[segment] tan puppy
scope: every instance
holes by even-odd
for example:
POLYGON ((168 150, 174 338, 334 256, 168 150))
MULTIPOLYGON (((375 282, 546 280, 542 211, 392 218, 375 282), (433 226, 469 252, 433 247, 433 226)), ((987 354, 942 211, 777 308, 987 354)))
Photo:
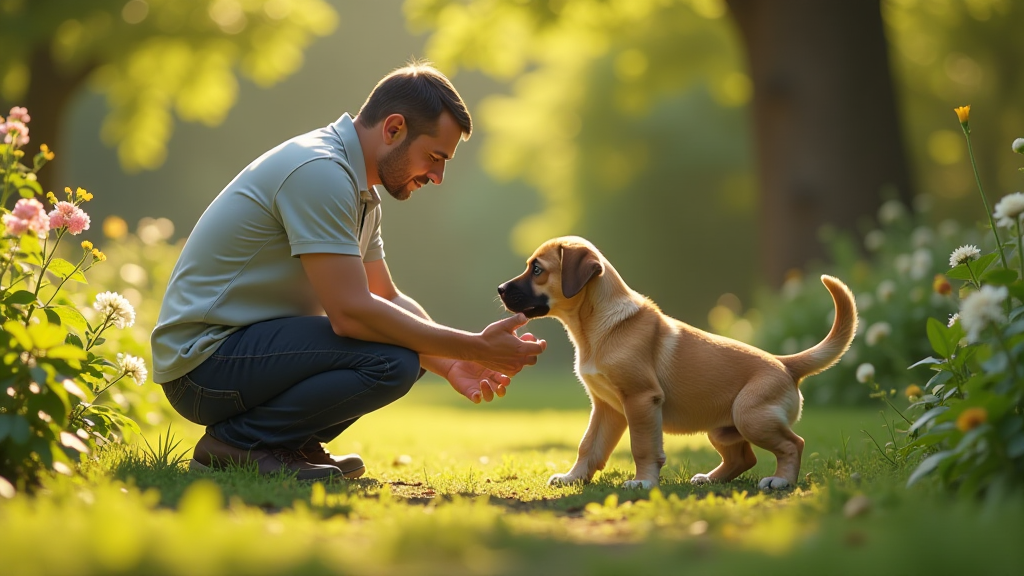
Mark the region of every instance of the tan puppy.
POLYGON ((628 488, 656 486, 666 458, 663 449, 663 432, 682 434, 707 432, 712 444, 722 457, 722 463, 709 473, 694 475, 691 483, 728 482, 756 464, 751 443, 772 452, 778 460, 775 475, 761 479, 760 489, 780 489, 796 485, 805 441, 790 429, 800 417, 803 399, 797 387, 804 377, 821 372, 836 363, 848 348, 856 332, 857 314, 851 291, 839 280, 829 276, 820 277, 833 297, 837 313, 831 331, 821 343, 801 353, 778 357, 746 344, 699 330, 664 314, 651 300, 627 287, 614 268, 589 241, 575 236, 547 240, 529 259, 525 273, 499 286, 498 292, 507 309, 530 317, 553 316, 563 323, 576 349, 575 369, 593 401, 589 425, 579 447, 577 461, 569 472, 552 476, 548 483, 561 484, 590 480, 603 467, 628 426, 637 476, 623 485, 628 488))

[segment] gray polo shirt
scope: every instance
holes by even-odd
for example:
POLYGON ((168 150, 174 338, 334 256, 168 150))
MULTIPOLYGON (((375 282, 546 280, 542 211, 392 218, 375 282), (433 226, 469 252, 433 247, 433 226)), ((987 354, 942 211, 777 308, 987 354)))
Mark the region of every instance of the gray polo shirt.
POLYGON ((364 159, 352 119, 347 113, 331 125, 291 139, 259 157, 234 178, 210 204, 192 231, 172 272, 152 339, 154 382, 165 383, 185 375, 206 360, 228 336, 242 327, 276 318, 323 314, 298 256, 309 253, 327 253, 360 256, 365 263, 385 257, 380 232, 380 194, 367 186, 364 159))

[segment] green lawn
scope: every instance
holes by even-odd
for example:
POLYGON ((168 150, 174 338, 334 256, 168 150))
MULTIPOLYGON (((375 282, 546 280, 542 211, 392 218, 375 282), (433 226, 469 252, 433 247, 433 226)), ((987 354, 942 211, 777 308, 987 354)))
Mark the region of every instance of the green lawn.
MULTIPOLYGON (((760 451, 758 467, 729 485, 690 487, 688 477, 716 466, 719 459, 703 436, 666 438, 667 461, 659 491, 624 490, 617 487, 633 473, 627 438, 621 443, 607 469, 590 486, 546 487, 547 476, 568 469, 587 421, 587 398, 582 388, 563 378, 514 386, 507 397, 488 405, 473 405, 437 382, 423 382, 398 403, 361 420, 329 447, 333 453, 359 452, 367 463, 368 475, 356 481, 311 485, 284 477, 258 478, 246 470, 192 475, 183 468, 143 462, 140 453, 114 447, 86 466, 83 479, 49 479, 41 494, 0 502, 0 536, 5 574, 566 574, 1018 574, 1024 560, 1024 502, 1006 498, 997 505, 959 500, 926 483, 904 489, 907 470, 893 468, 879 453, 862 429, 883 443, 890 440, 879 411, 808 408, 796 431, 807 440, 800 486, 793 492, 766 495, 756 492, 756 480, 774 470, 774 458, 760 451)), ((185 453, 203 431, 197 426, 177 421, 171 430, 185 453)), ((146 434, 155 445, 159 431, 146 434)))

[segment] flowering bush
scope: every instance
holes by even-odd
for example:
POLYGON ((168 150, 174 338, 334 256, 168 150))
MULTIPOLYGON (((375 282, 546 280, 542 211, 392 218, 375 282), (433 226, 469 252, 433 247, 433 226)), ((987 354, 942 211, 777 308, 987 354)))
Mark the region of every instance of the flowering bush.
POLYGON ((87 240, 70 250, 63 241, 89 229, 92 221, 81 205, 93 198, 86 190, 66 188, 63 201, 50 192, 45 195, 52 207, 49 213, 37 197, 43 195, 35 174, 55 155, 43 144, 29 166, 24 163, 30 117, 24 108, 14 107, 0 126, 5 141, 0 147, 0 215, 3 228, 0 238, 0 363, 0 482, 31 486, 43 470, 72 473, 72 464, 100 443, 111 440, 125 427, 138 430, 134 422, 116 409, 97 403, 97 398, 126 376, 141 384, 147 375, 144 362, 135 356, 120 353, 114 363, 96 354, 108 329, 130 327, 135 321, 135 311, 123 296, 108 292, 98 295, 94 304, 95 320, 91 323, 69 297, 67 282, 86 283, 85 273, 107 257, 87 240), (18 198, 12 209, 6 207, 15 194, 18 198))
MULTIPOLYGON (((951 253, 949 278, 963 282, 959 311, 948 321, 928 318, 926 334, 933 354, 916 364, 929 366, 935 373, 924 387, 908 391, 916 401, 911 406, 908 431, 910 442, 898 452, 901 457, 925 456, 908 480, 911 485, 930 473, 937 473, 944 483, 970 494, 988 493, 995 496, 1024 486, 1024 296, 1024 250, 1022 246, 1022 222, 1024 218, 1024 193, 1007 194, 992 210, 978 178, 978 187, 988 215, 995 249, 984 256, 978 247, 965 244, 951 253)), ((970 142, 969 107, 956 108, 974 165, 970 142)), ((1024 155, 1024 140, 1017 139, 1010 148, 1024 155)))

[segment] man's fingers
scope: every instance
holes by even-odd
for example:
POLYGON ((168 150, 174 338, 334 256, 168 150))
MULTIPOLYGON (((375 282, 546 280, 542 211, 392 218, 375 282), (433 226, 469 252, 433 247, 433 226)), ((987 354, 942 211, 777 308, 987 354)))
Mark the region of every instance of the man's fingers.
POLYGON ((482 399, 482 394, 479 390, 475 390, 467 397, 475 404, 479 404, 482 399))
POLYGON ((483 380, 480 384, 480 388, 483 395, 483 400, 486 402, 491 402, 494 397, 494 393, 492 389, 489 381, 483 380))
POLYGON ((494 391, 496 395, 500 398, 504 397, 506 393, 506 390, 505 385, 498 383, 494 391))
POLYGON ((507 332, 514 333, 519 328, 529 322, 529 318, 524 315, 526 314, 518 313, 517 314, 508 318, 498 321, 503 330, 507 332))

